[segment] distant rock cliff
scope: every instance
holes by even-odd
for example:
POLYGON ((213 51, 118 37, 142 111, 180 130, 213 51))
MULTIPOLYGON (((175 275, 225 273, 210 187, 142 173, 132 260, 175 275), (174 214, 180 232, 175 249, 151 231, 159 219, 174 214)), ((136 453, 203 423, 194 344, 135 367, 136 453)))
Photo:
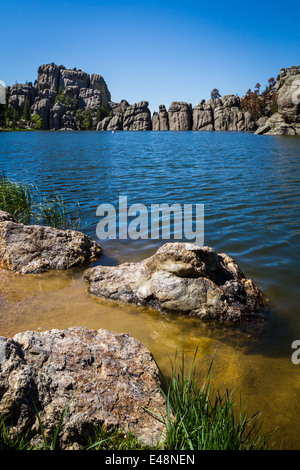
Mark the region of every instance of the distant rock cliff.
POLYGON ((107 113, 111 96, 107 86, 102 76, 94 74, 91 76, 81 70, 73 69, 67 69, 63 66, 58 66, 54 64, 48 64, 39 66, 37 79, 34 84, 30 83, 24 85, 16 84, 9 88, 8 93, 8 107, 12 107, 21 117, 24 111, 26 99, 30 107, 30 111, 31 115, 38 115, 41 121, 41 128, 50 130, 67 129, 93 128, 93 124, 97 117, 97 111, 100 110, 107 113), (90 125, 85 127, 85 121, 90 125))
POLYGON ((275 86, 276 94, 276 99, 278 107, 278 111, 271 116, 257 129, 256 134, 277 135, 300 135, 300 64, 298 67, 294 66, 281 70, 275 86))
POLYGON ((172 102, 168 109, 162 103, 152 116, 147 101, 129 104, 125 99, 118 103, 111 101, 111 96, 105 81, 101 75, 94 74, 90 75, 76 68, 70 69, 52 64, 41 65, 38 69, 38 75, 35 83, 16 84, 6 89, 7 102, 4 121, 0 114, 0 126, 12 123, 17 127, 30 127, 48 130, 76 130, 87 129, 101 131, 239 131, 253 132, 260 134, 300 135, 300 66, 281 69, 280 74, 263 93, 249 91, 241 99, 236 95, 215 96, 207 101, 203 100, 196 106, 186 102, 172 102))

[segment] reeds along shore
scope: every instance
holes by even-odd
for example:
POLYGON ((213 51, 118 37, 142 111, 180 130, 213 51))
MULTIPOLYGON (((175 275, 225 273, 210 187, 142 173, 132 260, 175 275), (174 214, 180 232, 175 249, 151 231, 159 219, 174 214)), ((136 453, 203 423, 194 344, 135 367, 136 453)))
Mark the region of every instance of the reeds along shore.
POLYGON ((28 185, 12 181, 3 172, 0 175, 0 209, 9 213, 19 222, 29 225, 32 224, 44 225, 64 229, 66 228, 79 229, 81 216, 79 203, 76 204, 75 208, 70 207, 65 201, 62 195, 53 193, 49 195, 45 195, 36 187, 32 185, 28 185))

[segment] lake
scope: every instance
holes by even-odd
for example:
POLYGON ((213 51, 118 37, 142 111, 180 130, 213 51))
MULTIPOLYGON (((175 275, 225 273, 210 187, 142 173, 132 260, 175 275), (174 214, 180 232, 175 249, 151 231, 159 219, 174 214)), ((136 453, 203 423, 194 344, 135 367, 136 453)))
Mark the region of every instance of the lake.
POLYGON ((233 257, 246 275, 254 281, 270 300, 271 313, 265 322, 251 325, 229 326, 205 323, 194 318, 170 317, 148 309, 122 305, 92 298, 87 294, 82 269, 65 272, 53 272, 40 275, 15 276, 0 272, 0 336, 12 336, 19 331, 84 326, 94 329, 102 328, 129 333, 148 347, 163 370, 168 371, 176 350, 183 352, 189 362, 198 346, 198 363, 205 373, 214 354, 213 384, 222 390, 234 388, 238 402, 240 392, 250 411, 260 410, 266 429, 279 428, 275 435, 278 444, 283 440, 283 448, 300 449, 300 365, 292 364, 292 342, 300 338, 300 139, 296 137, 258 136, 248 133, 222 132, 92 132, 0 132, 0 170, 4 170, 7 177, 19 182, 33 184, 46 193, 60 192, 70 204, 80 202, 83 222, 80 230, 96 239, 104 249, 103 256, 95 264, 113 265, 127 261, 138 261, 153 254, 166 240, 98 240, 96 234, 97 221, 96 210, 101 203, 117 204, 120 195, 128 196, 128 204, 141 203, 147 206, 157 203, 204 204, 205 222, 204 244, 233 257))

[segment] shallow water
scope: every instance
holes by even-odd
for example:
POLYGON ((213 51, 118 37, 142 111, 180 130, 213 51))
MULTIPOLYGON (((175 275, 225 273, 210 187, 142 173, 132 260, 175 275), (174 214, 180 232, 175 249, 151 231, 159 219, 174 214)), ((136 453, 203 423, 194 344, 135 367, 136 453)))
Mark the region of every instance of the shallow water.
MULTIPOLYGON (((234 257, 246 275, 254 280, 270 299, 271 315, 264 323, 230 328, 189 318, 169 317, 152 310, 131 307, 92 298, 87 294, 82 269, 61 273, 22 276, 0 273, 0 335, 11 336, 20 331, 70 327, 75 325, 129 333, 149 348, 164 371, 168 371, 176 350, 184 350, 189 362, 195 350, 199 346, 198 357, 205 373, 214 354, 214 384, 221 389, 235 389, 239 401, 239 392, 251 411, 261 411, 267 430, 278 426, 276 442, 283 441, 283 448, 300 449, 300 365, 293 365, 291 343, 300 337, 299 284, 299 252, 300 238, 299 207, 300 185, 300 139, 291 137, 255 136, 247 133, 213 132, 121 132, 116 134, 91 132, 16 132, 0 134, 0 169, 4 169, 8 177, 24 183, 33 183, 47 192, 56 191, 62 193, 70 203, 79 200, 82 210, 82 231, 96 239, 96 207, 103 202, 117 204, 119 195, 128 196, 128 204, 142 203, 148 206, 155 203, 203 203, 205 208, 205 244, 234 257)), ((115 264, 126 261, 138 261, 154 253, 164 240, 109 240, 100 242, 105 251, 98 264, 115 264)))

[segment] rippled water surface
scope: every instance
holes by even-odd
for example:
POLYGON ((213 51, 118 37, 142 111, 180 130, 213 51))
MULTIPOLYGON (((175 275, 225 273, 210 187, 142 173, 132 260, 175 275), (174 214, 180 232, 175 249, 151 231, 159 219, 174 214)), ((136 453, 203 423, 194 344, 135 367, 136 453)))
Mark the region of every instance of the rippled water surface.
MULTIPOLYGON (((82 209, 82 230, 96 239, 96 207, 103 202, 117 204, 120 195, 128 196, 128 204, 142 203, 148 206, 155 203, 203 203, 205 210, 205 244, 234 257, 246 275, 254 280, 270 299, 271 311, 270 318, 262 324, 244 327, 223 327, 189 318, 171 318, 154 311, 115 304, 92 298, 87 294, 81 270, 19 277, 0 272, 0 335, 12 336, 19 331, 84 326, 95 329, 104 328, 119 332, 127 332, 142 342, 151 350, 161 367, 167 371, 177 349, 184 350, 189 360, 198 344, 200 361, 205 371, 215 352, 214 379, 216 387, 234 389, 247 401, 250 411, 261 411, 267 429, 279 427, 276 436, 277 442, 282 440, 284 448, 300 449, 300 365, 293 365, 291 343, 300 337, 300 271, 299 267, 300 239, 300 139, 296 137, 257 136, 245 133, 215 132, 122 132, 115 134, 103 132, 16 132, 0 134, 0 166, 9 178, 25 183, 33 183, 46 192, 56 191, 63 194, 70 203, 79 201, 82 209)), ((164 240, 109 240, 101 242, 105 254, 97 263, 114 264, 126 261, 138 261, 154 253, 164 240)))

